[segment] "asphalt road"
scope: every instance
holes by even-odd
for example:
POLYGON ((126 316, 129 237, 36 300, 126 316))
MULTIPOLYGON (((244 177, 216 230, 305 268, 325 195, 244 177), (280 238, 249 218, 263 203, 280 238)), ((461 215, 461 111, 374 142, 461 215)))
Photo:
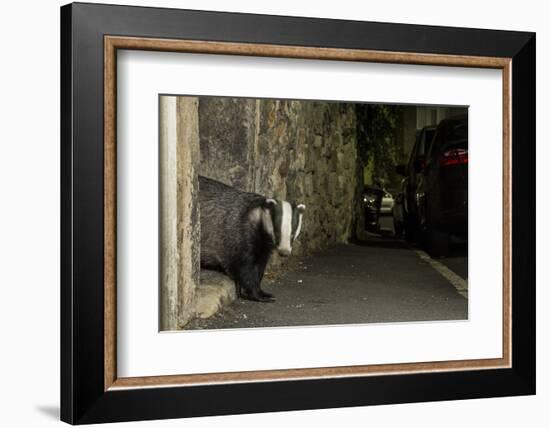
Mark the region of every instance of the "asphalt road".
POLYGON ((439 262, 443 264, 462 278, 466 280, 468 279, 468 265, 467 244, 463 243, 458 244, 452 244, 451 249, 449 256, 445 258, 440 259, 439 262))
MULTIPOLYGON (((322 325, 350 323, 378 323, 467 319, 467 300, 440 271, 439 266, 419 256, 418 252, 401 241, 389 238, 378 238, 362 244, 339 244, 321 253, 300 261, 295 269, 284 274, 275 281, 264 280, 263 288, 276 296, 276 302, 262 303, 238 300, 211 318, 192 322, 187 328, 194 329, 213 329, 255 327, 322 325)), ((460 269, 467 264, 467 257, 460 255, 450 264, 456 264, 460 269)))
MULTIPOLYGON (((437 260, 466 281, 468 277, 468 248, 467 243, 460 241, 453 237, 451 239, 452 244, 451 246, 450 253, 447 257, 437 260)), ((387 215, 379 217, 379 223, 381 227, 381 232, 389 236, 393 236, 394 232, 393 225, 393 217, 387 215)))

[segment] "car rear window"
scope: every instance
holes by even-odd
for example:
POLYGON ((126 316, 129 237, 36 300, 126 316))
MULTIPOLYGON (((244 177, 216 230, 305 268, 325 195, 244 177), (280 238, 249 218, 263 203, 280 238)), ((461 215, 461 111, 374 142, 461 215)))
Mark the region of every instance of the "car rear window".
POLYGON ((428 153, 433 139, 435 133, 435 129, 430 129, 432 130, 426 130, 425 141, 424 153, 428 153))
POLYGON ((447 135, 447 140, 451 141, 462 140, 467 140, 468 136, 468 129, 467 122, 452 122, 447 135))
POLYGON ((451 143, 458 141, 463 141, 468 139, 468 125, 467 120, 446 120, 439 125, 436 131, 435 137, 433 141, 433 146, 430 151, 430 154, 437 154, 451 143))

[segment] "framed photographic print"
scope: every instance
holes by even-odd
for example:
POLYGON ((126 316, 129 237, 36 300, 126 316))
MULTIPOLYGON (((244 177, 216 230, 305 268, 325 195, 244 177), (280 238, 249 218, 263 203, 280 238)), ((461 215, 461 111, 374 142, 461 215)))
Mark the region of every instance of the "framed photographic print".
POLYGON ((61 8, 62 157, 61 420, 75 424, 535 394, 535 161, 535 35, 531 33, 75 3, 61 8))

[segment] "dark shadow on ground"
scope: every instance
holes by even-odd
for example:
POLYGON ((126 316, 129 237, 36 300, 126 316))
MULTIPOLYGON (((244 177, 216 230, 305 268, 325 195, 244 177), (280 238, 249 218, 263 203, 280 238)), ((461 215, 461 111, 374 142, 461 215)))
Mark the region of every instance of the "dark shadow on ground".
POLYGON ((450 253, 447 257, 439 259, 439 262, 443 264, 464 279, 468 279, 468 246, 467 242, 462 242, 458 243, 453 243, 450 248, 450 253))
POLYGON ((392 237, 374 237, 364 240, 353 240, 349 243, 359 246, 375 248, 384 248, 402 250, 409 250, 410 248, 408 244, 402 240, 392 237))

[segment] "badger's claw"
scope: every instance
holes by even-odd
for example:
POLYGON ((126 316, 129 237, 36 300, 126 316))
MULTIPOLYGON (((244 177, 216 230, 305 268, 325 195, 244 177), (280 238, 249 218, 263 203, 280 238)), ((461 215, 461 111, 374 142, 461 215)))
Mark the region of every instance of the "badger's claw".
POLYGON ((253 300, 264 303, 273 302, 275 302, 275 298, 273 296, 269 297, 263 296, 258 296, 258 297, 253 299, 253 300))
POLYGON ((267 297, 273 297, 273 295, 272 294, 265 291, 261 289, 260 289, 258 293, 259 293, 260 296, 267 297))
POLYGON ((266 292, 262 290, 259 290, 259 296, 262 302, 271 302, 275 301, 275 297, 270 293, 266 292))
POLYGON ((271 302, 275 301, 275 299, 273 295, 262 290, 254 291, 250 292, 246 292, 246 290, 242 290, 241 295, 242 298, 253 301, 264 302, 271 302))

